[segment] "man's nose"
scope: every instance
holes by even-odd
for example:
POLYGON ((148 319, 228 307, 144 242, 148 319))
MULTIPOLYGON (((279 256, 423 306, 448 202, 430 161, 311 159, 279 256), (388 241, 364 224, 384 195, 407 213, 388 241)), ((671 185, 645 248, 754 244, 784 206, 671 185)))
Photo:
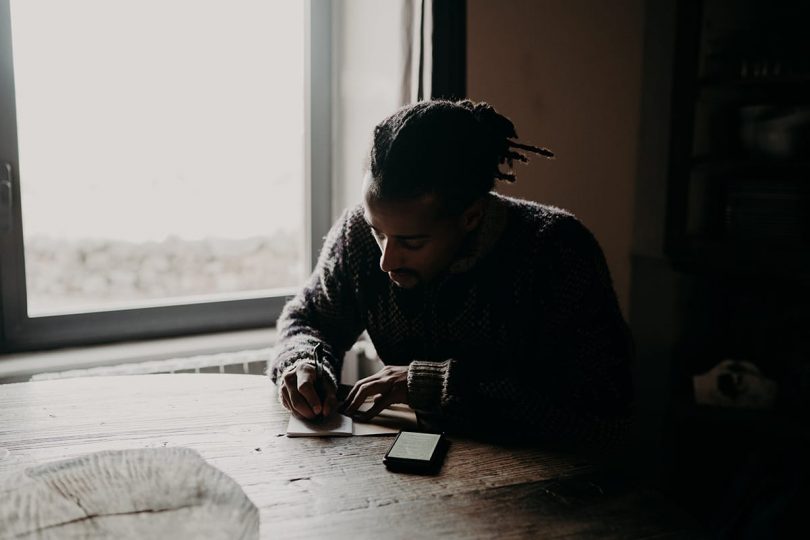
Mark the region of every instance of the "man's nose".
POLYGON ((382 252, 379 265, 381 270, 386 273, 396 269, 402 267, 401 260, 401 254, 392 241, 385 240, 381 247, 382 252))

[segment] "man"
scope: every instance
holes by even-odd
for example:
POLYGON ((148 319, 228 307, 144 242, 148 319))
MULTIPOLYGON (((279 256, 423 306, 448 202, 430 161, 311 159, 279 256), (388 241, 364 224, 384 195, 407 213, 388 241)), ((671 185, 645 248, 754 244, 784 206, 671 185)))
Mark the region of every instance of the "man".
POLYGON ((513 160, 528 161, 522 150, 552 157, 548 150, 516 143, 514 124, 485 103, 430 101, 404 107, 377 126, 363 188, 363 204, 344 213, 328 234, 315 269, 304 289, 286 305, 278 322, 280 344, 269 371, 285 407, 304 418, 333 414, 338 406, 334 391, 344 353, 366 329, 386 368, 354 385, 343 405, 343 413, 358 416, 358 406, 373 397, 373 407, 360 418, 368 419, 392 403, 409 403, 426 427, 471 435, 505 438, 519 437, 556 443, 604 447, 619 443, 627 432, 631 401, 631 340, 619 309, 602 252, 592 234, 569 212, 492 193, 496 179, 514 181, 513 160), (326 362, 322 380, 318 380, 312 351, 320 343, 326 362))

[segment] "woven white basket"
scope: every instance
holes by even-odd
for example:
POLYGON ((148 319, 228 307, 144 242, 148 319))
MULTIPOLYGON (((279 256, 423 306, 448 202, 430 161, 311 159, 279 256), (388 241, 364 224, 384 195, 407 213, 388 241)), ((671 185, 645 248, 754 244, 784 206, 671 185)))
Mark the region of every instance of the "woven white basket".
POLYGON ((0 538, 143 539, 171 538, 176 539, 257 539, 259 535, 259 512, 235 481, 219 470, 205 462, 197 452, 186 448, 161 448, 99 452, 72 459, 31 467, 4 479, 0 485, 0 538))

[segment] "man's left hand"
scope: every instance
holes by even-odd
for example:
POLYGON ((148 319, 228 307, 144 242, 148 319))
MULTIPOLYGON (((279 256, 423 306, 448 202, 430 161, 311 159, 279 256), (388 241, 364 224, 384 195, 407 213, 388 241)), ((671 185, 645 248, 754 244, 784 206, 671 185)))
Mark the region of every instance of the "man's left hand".
POLYGON ((408 366, 387 366, 373 375, 357 382, 351 390, 343 404, 342 413, 354 417, 361 421, 369 420, 378 414, 388 406, 395 403, 408 403, 407 380, 408 366), (374 396, 372 407, 368 411, 357 413, 358 409, 370 396, 374 396))

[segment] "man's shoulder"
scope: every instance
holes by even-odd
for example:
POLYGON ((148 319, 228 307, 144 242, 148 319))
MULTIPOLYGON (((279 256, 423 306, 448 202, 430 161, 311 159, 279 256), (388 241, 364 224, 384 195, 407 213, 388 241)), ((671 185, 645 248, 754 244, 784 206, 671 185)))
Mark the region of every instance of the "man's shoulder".
POLYGON ((370 257, 375 257, 376 244, 365 219, 363 206, 359 204, 345 209, 333 227, 333 234, 340 235, 337 239, 341 253, 347 260, 353 271, 359 271, 366 264, 366 260, 370 257))
POLYGON ((345 209, 339 221, 341 222, 347 242, 354 244, 359 243, 365 245, 373 246, 373 238, 370 233, 370 228, 364 217, 364 208, 362 204, 358 204, 345 209))
POLYGON ((527 261, 542 261, 542 264, 526 266, 541 272, 552 272, 546 275, 548 284, 556 283, 554 276, 560 280, 573 271, 582 272, 588 269, 586 273, 595 268, 599 278, 607 287, 612 287, 610 275, 604 262, 604 255, 598 241, 593 233, 570 211, 549 205, 519 199, 499 197, 509 209, 512 232, 511 246, 527 261))
POLYGON ((528 236, 544 240, 557 237, 577 236, 583 234, 590 235, 589 231, 575 215, 568 210, 551 205, 500 195, 495 195, 499 204, 506 208, 510 223, 516 230, 524 232, 528 236))

